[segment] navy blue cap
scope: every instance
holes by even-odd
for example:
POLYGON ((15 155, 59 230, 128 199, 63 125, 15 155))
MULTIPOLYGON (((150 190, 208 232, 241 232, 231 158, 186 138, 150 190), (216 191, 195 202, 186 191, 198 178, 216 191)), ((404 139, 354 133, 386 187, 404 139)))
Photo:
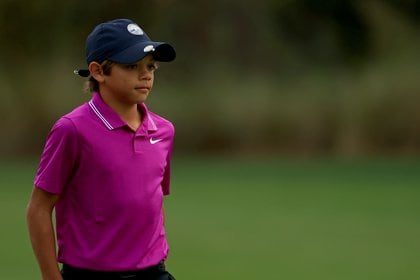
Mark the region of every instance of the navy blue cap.
MULTIPOLYGON (((174 60, 176 56, 176 52, 172 46, 163 42, 155 42, 151 40, 141 27, 131 20, 127 19, 118 19, 99 24, 88 36, 86 42, 86 61, 88 65, 94 61, 100 63, 106 60, 117 63, 126 64, 130 64, 135 63, 151 53, 156 61, 168 62, 174 60)), ((74 70, 74 73, 86 77, 90 74, 88 70, 74 70)))

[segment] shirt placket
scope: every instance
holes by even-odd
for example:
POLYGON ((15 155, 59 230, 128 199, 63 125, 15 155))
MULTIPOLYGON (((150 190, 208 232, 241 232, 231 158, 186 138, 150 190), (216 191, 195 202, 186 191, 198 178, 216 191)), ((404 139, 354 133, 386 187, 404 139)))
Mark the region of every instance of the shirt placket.
POLYGON ((143 153, 145 150, 146 144, 147 146, 148 133, 144 126, 142 125, 139 129, 134 135, 133 143, 133 147, 134 153, 143 153))

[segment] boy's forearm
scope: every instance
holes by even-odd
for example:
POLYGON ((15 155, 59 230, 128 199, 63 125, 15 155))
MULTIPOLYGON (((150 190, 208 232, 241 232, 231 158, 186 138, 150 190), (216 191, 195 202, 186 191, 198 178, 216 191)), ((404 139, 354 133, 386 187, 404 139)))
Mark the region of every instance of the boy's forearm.
POLYGON ((27 211, 27 223, 32 247, 41 271, 43 280, 62 280, 62 279, 58 265, 56 255, 55 236, 52 221, 52 210, 51 212, 47 209, 40 207, 35 203, 30 202, 27 211))

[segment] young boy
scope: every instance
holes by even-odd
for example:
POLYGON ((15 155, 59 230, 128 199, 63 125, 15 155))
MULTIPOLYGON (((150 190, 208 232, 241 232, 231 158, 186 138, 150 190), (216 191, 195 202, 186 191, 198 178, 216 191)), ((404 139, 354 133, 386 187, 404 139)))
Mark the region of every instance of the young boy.
POLYGON ((148 110, 144 103, 152 89, 157 61, 172 61, 175 57, 175 50, 167 43, 152 41, 136 23, 127 19, 118 19, 100 24, 91 32, 86 41, 86 58, 89 69, 75 71, 78 75, 89 76, 89 86, 93 93, 92 99, 58 120, 49 133, 34 182, 34 187, 27 209, 27 221, 31 242, 44 280, 117 279, 165 280, 174 279, 165 269, 164 262, 168 254, 168 246, 164 229, 163 196, 170 193, 170 163, 173 144, 174 128, 170 122, 148 110), (55 207, 56 232, 53 227, 52 213, 55 207), (56 256, 55 234, 57 238, 58 252, 56 256), (57 263, 63 263, 61 272, 57 263))

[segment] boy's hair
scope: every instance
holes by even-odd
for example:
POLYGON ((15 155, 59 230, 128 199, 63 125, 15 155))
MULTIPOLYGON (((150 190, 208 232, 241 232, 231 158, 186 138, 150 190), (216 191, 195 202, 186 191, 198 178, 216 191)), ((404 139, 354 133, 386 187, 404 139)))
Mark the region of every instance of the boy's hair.
MULTIPOLYGON (((86 83, 84 88, 86 92, 99 92, 99 85, 98 81, 93 78, 94 77, 90 75, 86 83)), ((101 65, 102 70, 104 75, 110 75, 112 67, 115 63, 108 60, 105 60, 101 65)))

